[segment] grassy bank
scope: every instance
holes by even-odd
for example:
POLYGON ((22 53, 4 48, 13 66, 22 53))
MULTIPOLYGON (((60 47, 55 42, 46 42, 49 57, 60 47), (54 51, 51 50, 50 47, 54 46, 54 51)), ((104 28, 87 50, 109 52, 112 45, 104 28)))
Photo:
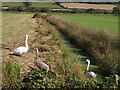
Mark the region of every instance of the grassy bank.
POLYGON ((76 24, 66 20, 52 16, 40 15, 44 18, 51 24, 53 25, 62 33, 67 37, 68 37, 71 42, 76 44, 77 45, 87 54, 91 57, 93 63, 98 65, 101 72, 105 74, 109 75, 113 73, 119 73, 120 75, 120 70, 119 65, 120 63, 117 62, 119 62, 118 49, 119 51, 118 40, 118 36, 117 38, 116 34, 113 34, 107 31, 101 30, 94 30, 91 28, 76 24))
POLYGON ((118 85, 113 82, 114 80, 108 77, 105 81, 106 82, 100 82, 93 78, 86 77, 85 73, 84 75, 85 69, 84 71, 83 66, 80 62, 80 57, 76 56, 75 54, 71 53, 67 46, 65 47, 63 42, 59 37, 59 31, 55 31, 57 30, 42 18, 32 18, 33 16, 32 14, 28 14, 26 13, 22 14, 10 13, 4 13, 3 16, 3 33, 2 31, 3 36, 2 51, 3 55, 2 56, 3 64, 2 62, 3 68, 3 77, 2 75, 3 84, 2 82, 3 88, 18 88, 22 89, 35 88, 103 88, 107 88, 115 86, 118 87, 116 86, 118 85), (8 55, 13 49, 24 45, 24 39, 26 34, 28 34, 29 38, 28 39, 29 51, 26 53, 22 55, 26 57, 21 57, 13 55, 8 55), (41 60, 50 66, 50 71, 47 73, 43 71, 39 70, 35 64, 35 57, 36 57, 34 49, 36 46, 39 50, 39 56, 40 60, 41 60), (107 83, 109 80, 113 80, 108 83, 107 83))
MULTIPOLYGON (((27 62, 31 62, 34 60, 23 58, 22 58, 12 55, 14 56, 10 55, 7 55, 12 51, 14 50, 12 49, 18 48, 16 47, 23 46, 24 44, 24 39, 26 34, 30 35, 30 37, 33 33, 33 27, 32 23, 33 25, 33 20, 31 19, 32 15, 33 14, 22 14, 10 13, 6 12, 8 13, 2 13, 2 84, 3 88, 21 88, 22 83, 21 82, 23 78, 23 76, 21 76, 25 70, 27 73, 28 69, 28 65, 31 64, 27 62)), ((32 57, 30 53, 29 53, 26 55, 24 56, 28 56, 30 55, 32 59, 32 57)), ((31 38, 29 38, 29 42, 27 43, 30 43, 32 39, 31 38)))
MULTIPOLYGON (((26 14, 4 13, 3 16, 3 33, 2 31, 3 37, 3 41, 2 45, 3 45, 2 49, 3 55, 3 74, 2 78, 3 82, 3 88, 18 88, 27 87, 29 82, 30 85, 29 88, 38 88, 35 83, 39 83, 44 87, 43 82, 36 82, 36 79, 32 78, 33 79, 27 82, 24 79, 23 83, 22 80, 24 77, 32 77, 29 75, 33 75, 31 76, 36 77, 36 73, 42 73, 42 72, 38 70, 34 63, 35 62, 34 58, 35 58, 34 48, 37 47, 38 47, 40 53, 39 56, 41 60, 48 64, 51 68, 51 69, 50 73, 54 73, 53 74, 48 76, 49 80, 47 82, 46 80, 46 85, 50 85, 48 86, 44 86, 47 87, 56 88, 57 86, 61 87, 60 85, 64 86, 69 87, 69 85, 73 85, 70 87, 74 87, 75 86, 74 83, 75 80, 81 84, 79 87, 82 87, 82 85, 87 78, 84 75, 84 71, 82 68, 82 66, 79 61, 79 57, 78 57, 72 53, 71 54, 68 48, 63 46, 63 42, 60 39, 57 31, 46 22, 44 20, 36 18, 35 19, 31 18, 32 16, 32 14, 26 14), (14 48, 24 45, 24 37, 27 33, 29 36, 28 45, 29 43, 29 49, 28 53, 24 54, 25 58, 20 57, 12 55, 8 55, 14 48), (29 66, 30 66, 36 69, 35 71, 30 70, 29 66), (73 82, 69 82, 69 79, 73 80, 71 81, 73 82), (54 75, 55 73, 55 76, 51 76, 54 75), (80 82, 78 81, 77 80, 80 80, 80 82), (16 84, 20 83, 19 84, 19 85, 16 84), (54 82, 56 83, 51 83, 54 82)), ((88 81, 89 83, 93 81, 88 81)), ((47 77, 46 75, 43 76, 47 77)))
POLYGON ((94 14, 52 14, 55 16, 65 19, 69 20, 75 23, 81 24, 82 25, 92 27, 90 28, 101 29, 106 30, 116 33, 118 32, 118 16, 111 15, 107 15, 99 14, 100 15, 94 14))

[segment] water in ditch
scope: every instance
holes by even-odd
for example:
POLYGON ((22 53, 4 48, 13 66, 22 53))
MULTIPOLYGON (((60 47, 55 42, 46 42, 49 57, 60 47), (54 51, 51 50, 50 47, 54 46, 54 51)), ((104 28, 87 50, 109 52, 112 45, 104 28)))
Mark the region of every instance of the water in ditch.
POLYGON ((61 39, 64 40, 64 44, 69 48, 70 48, 71 52, 72 52, 77 55, 80 56, 81 56, 83 57, 79 60, 84 61, 88 58, 85 54, 85 53, 82 52, 81 49, 80 49, 73 43, 71 43, 69 39, 62 34, 60 34, 61 39))

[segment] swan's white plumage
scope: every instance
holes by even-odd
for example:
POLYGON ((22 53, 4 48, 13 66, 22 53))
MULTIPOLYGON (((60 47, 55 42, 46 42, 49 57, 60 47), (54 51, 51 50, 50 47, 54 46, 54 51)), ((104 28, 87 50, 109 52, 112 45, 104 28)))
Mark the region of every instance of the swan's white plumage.
POLYGON ((86 75, 90 77, 96 78, 95 77, 98 75, 93 72, 94 71, 88 72, 90 63, 90 60, 89 59, 85 60, 88 62, 87 71, 86 75))
POLYGON ((26 47, 22 46, 21 47, 17 47, 19 48, 14 49, 13 54, 22 55, 22 54, 27 52, 28 51, 28 47, 26 50, 26 47))
POLYGON ((27 41, 28 39, 28 35, 26 35, 25 44, 25 46, 21 46, 15 49, 14 50, 14 51, 9 54, 23 55, 22 54, 27 52, 29 48, 28 45, 27 41))
POLYGON ((98 75, 93 72, 87 72, 86 74, 90 77, 96 78, 95 77, 98 75))

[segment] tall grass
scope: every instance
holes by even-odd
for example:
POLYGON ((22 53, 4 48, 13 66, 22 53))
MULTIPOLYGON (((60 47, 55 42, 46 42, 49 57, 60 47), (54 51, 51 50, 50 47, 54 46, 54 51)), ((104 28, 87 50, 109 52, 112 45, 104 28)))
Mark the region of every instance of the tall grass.
POLYGON ((43 44, 49 45, 51 45, 50 43, 53 43, 53 41, 56 42, 54 41, 58 40, 60 44, 55 43, 53 44, 52 45, 56 46, 54 47, 59 47, 61 53, 46 53, 45 56, 45 60, 47 64, 51 67, 50 71, 47 73, 43 71, 40 71, 36 69, 31 70, 26 76, 23 80, 24 86, 25 86, 24 88, 57 88, 90 88, 96 88, 109 87, 114 85, 109 84, 109 86, 105 86, 103 82, 99 82, 94 79, 90 78, 86 78, 84 74, 84 71, 81 64, 80 65, 79 57, 76 55, 70 52, 70 48, 69 50, 68 48, 63 46, 63 42, 59 39, 58 38, 58 32, 53 29, 48 23, 44 22, 45 27, 46 25, 46 30, 45 28, 43 32, 43 30, 39 28, 37 28, 37 36, 36 40, 38 43, 38 40, 40 45, 42 41, 37 38, 43 35, 46 36, 46 35, 49 36, 48 33, 52 35, 51 39, 50 40, 49 44, 48 43, 49 40, 48 40, 43 44), (60 55, 57 55, 58 54, 60 55))
POLYGON ((90 56, 92 60, 92 63, 98 64, 100 70, 105 74, 118 73, 120 74, 120 69, 118 61, 120 61, 118 55, 118 49, 119 51, 118 42, 118 36, 107 31, 101 30, 95 30, 91 28, 82 26, 78 24, 74 23, 71 22, 60 18, 57 18, 53 16, 45 15, 41 15, 41 17, 42 17, 51 24, 53 25, 62 33, 67 37, 68 37, 71 42, 74 43, 80 47, 83 51, 84 52, 90 56))
MULTIPOLYGON (((30 72, 27 77, 27 78, 23 80, 23 84, 24 82, 26 87, 39 88, 48 88, 69 87, 69 86, 73 87, 75 86, 74 83, 72 83, 67 79, 72 79, 72 81, 76 83, 77 83, 77 81, 75 82, 75 80, 81 80, 83 82, 79 82, 80 83, 75 85, 79 87, 79 88, 82 87, 82 83, 84 83, 84 82, 86 78, 84 74, 84 71, 81 64, 80 65, 79 57, 71 52, 69 51, 71 50, 66 47, 67 46, 63 46, 63 42, 64 41, 60 40, 57 30, 56 32, 53 27, 44 20, 42 20, 42 23, 44 23, 43 27, 47 27, 44 29, 42 29, 38 27, 36 29, 37 33, 36 36, 37 36, 35 41, 40 43, 37 44, 40 45, 41 45, 42 40, 39 38, 42 37, 50 36, 51 38, 50 40, 46 40, 44 43, 44 45, 48 46, 48 47, 52 45, 53 46, 55 46, 58 51, 59 52, 52 53, 54 52, 49 52, 45 54, 45 62, 51 67, 50 72, 47 73, 50 74, 51 72, 56 74, 58 76, 46 75, 45 74, 45 78, 48 78, 48 81, 44 82, 42 77, 42 81, 40 82, 36 82, 41 79, 40 77, 42 76, 36 76, 36 73, 42 73, 42 71, 30 71, 30 72), (31 79, 28 78, 31 77, 35 77, 31 79), (33 73, 31 76, 31 72, 33 72, 33 73), (36 86, 38 83, 38 87, 36 86), (79 86, 80 84, 81 86, 79 86), (60 49, 57 49, 58 48, 60 49), (57 79, 58 78, 60 79, 57 79)), ((37 20, 40 18, 36 17, 38 18, 34 18, 38 21, 37 23, 39 26, 41 20, 37 20)), ((41 50, 38 47, 39 51, 41 50)))
POLYGON ((21 83, 22 78, 21 80, 20 70, 20 66, 16 63, 12 61, 6 61, 8 62, 4 62, 2 66, 2 78, 3 76, 2 84, 2 88, 10 88, 8 89, 16 88, 20 88, 22 84, 21 83))
MULTIPOLYGON (((76 78, 82 79, 84 76, 83 70, 81 64, 79 64, 79 57, 78 57, 72 53, 70 51, 67 47, 63 46, 63 42, 64 43, 59 37, 58 32, 53 29, 55 28, 52 28, 50 24, 46 23, 43 19, 44 22, 43 22, 46 27, 47 27, 46 30, 42 31, 41 29, 38 29, 37 33, 38 32, 37 36, 39 37, 43 35, 45 35, 46 36, 49 31, 49 35, 53 35, 52 36, 50 40, 50 43, 49 40, 44 43, 45 46, 45 44, 47 45, 53 45, 57 48, 58 48, 60 49, 57 49, 61 51, 57 54, 53 53, 56 55, 46 54, 46 61, 48 61, 48 63, 54 63, 56 67, 55 70, 58 74, 62 74, 61 73, 66 76, 72 77, 74 73, 75 75, 76 73, 76 77, 78 74, 78 77, 76 78), (56 58, 55 55, 59 57, 60 58, 56 58), (40 33, 42 32, 42 34, 38 34, 40 33), (49 42, 49 44, 47 43, 49 42), (76 72, 77 71, 79 72, 76 72)), ((39 42, 41 44, 40 42, 43 42, 38 38, 35 38, 38 40, 36 41, 40 40, 39 42)))

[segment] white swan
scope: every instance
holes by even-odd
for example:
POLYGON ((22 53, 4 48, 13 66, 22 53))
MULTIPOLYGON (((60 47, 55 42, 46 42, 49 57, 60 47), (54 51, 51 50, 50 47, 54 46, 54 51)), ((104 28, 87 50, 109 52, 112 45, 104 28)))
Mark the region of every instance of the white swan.
POLYGON ((90 60, 89 59, 85 60, 88 62, 87 71, 86 75, 90 77, 96 78, 95 77, 98 75, 93 72, 88 72, 90 63, 90 60))
POLYGON ((46 70, 48 73, 49 69, 49 66, 40 60, 39 59, 38 52, 38 48, 35 48, 36 52, 36 62, 35 62, 38 68, 42 70, 46 70))
POLYGON ((25 44, 25 46, 21 46, 15 49, 14 50, 14 51, 9 54, 22 55, 24 52, 25 54, 28 50, 29 49, 27 41, 28 39, 28 35, 26 35, 25 44))

